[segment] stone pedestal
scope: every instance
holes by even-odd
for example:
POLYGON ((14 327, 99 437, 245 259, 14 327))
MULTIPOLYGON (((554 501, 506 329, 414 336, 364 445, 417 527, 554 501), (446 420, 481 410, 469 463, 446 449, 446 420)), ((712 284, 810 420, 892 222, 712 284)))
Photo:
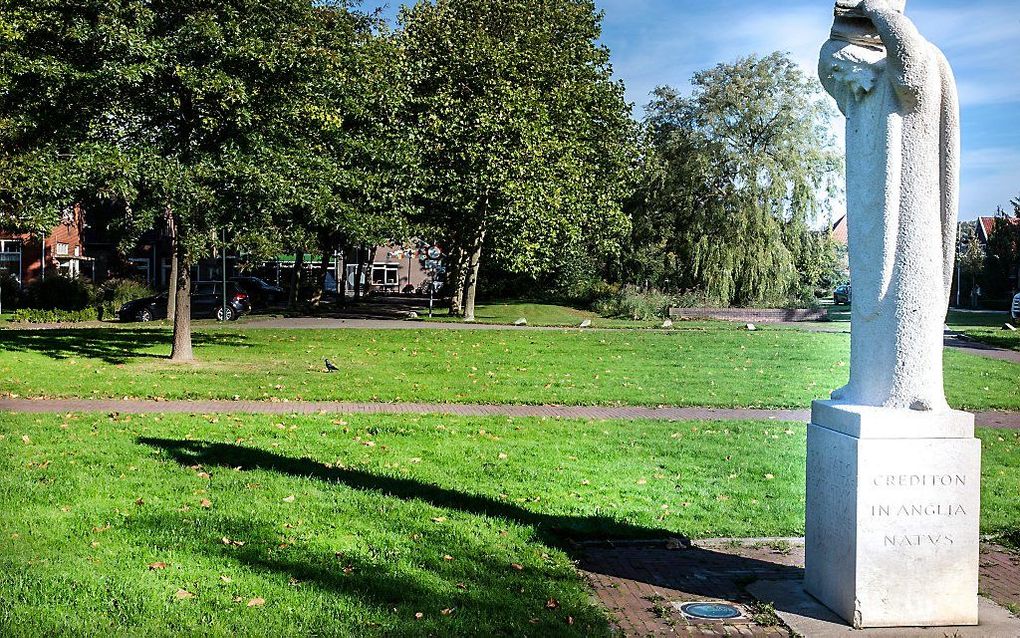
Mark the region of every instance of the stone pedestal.
POLYGON ((974 437, 974 416, 960 412, 931 413, 845 405, 827 401, 814 403, 808 434, 807 470, 805 590, 856 628, 977 626, 981 442, 974 437))

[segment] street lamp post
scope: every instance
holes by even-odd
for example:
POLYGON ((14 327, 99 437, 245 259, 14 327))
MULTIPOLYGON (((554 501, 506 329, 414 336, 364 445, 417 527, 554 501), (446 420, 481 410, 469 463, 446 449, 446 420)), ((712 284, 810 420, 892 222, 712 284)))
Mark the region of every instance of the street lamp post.
POLYGON ((227 269, 226 246, 226 233, 225 228, 222 231, 222 282, 223 286, 222 303, 222 310, 221 321, 226 322, 228 318, 227 309, 227 269))

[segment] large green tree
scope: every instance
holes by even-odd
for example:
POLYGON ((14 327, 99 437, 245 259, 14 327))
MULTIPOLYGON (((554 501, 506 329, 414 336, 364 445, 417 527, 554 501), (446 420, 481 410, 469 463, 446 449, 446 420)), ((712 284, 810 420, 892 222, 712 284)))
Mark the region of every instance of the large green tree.
POLYGON ((834 112, 815 82, 783 53, 762 57, 752 56, 694 74, 690 97, 668 87, 659 87, 647 109, 643 179, 639 194, 632 202, 635 229, 621 273, 623 279, 642 283, 670 279, 674 286, 701 291, 711 303, 749 305, 782 303, 814 286, 831 271, 832 242, 825 234, 810 231, 811 223, 827 218, 829 198, 835 194, 842 164, 828 125, 834 112))
POLYGON ((424 0, 401 14, 402 40, 412 104, 404 111, 409 128, 414 132, 423 168, 421 205, 430 222, 441 229, 451 256, 453 310, 472 320, 481 259, 487 255, 511 272, 541 273, 554 267, 562 250, 580 245, 594 254, 612 252, 629 224, 621 206, 634 154, 634 129, 621 85, 612 79, 608 50, 599 44, 601 16, 591 0, 424 0))
POLYGON ((1000 208, 997 213, 986 247, 986 256, 982 280, 983 296, 991 300, 997 301, 1011 298, 1020 287, 1020 197, 1011 201, 1013 211, 1009 213, 1000 208))
POLYGON ((321 72, 345 52, 331 32, 349 15, 347 3, 311 3, 306 0, 3 0, 0 114, 0 175, 0 211, 15 224, 47 224, 61 208, 100 194, 123 206, 122 224, 141 230, 162 222, 173 228, 176 306, 172 360, 192 359, 190 324, 190 271, 197 258, 207 253, 224 230, 234 244, 259 246, 276 234, 279 207, 306 200, 311 189, 294 187, 308 168, 292 160, 309 152, 295 149, 298 129, 334 126, 340 115, 328 111, 320 85, 321 72))

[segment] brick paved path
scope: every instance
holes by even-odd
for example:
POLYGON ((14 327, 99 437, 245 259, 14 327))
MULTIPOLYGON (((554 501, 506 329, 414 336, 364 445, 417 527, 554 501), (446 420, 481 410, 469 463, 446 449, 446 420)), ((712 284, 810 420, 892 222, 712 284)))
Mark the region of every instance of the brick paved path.
MULTIPOLYGON (((91 412, 205 414, 220 413, 267 414, 443 414, 458 416, 496 416, 592 419, 639 419, 684 421, 693 420, 770 420, 794 422, 810 421, 810 410, 723 409, 660 407, 617 407, 498 405, 476 405, 397 403, 299 402, 232 401, 220 400, 184 401, 61 399, 20 399, 0 398, 0 412, 50 413, 91 412)), ((977 426, 1000 429, 1020 429, 1020 413, 1006 412, 977 413, 977 426)))
MULTIPOLYGON (((623 636, 756 636, 769 638, 788 637, 788 630, 781 625, 771 626, 744 587, 756 580, 797 580, 803 577, 804 551, 802 538, 754 541, 700 541, 689 549, 669 550, 664 542, 653 543, 591 544, 583 547, 579 567, 593 587, 598 598, 612 613, 623 636), (671 603, 714 601, 736 604, 745 614, 745 618, 737 621, 688 621, 671 603)), ((1003 606, 1020 603, 1020 557, 992 544, 982 547, 980 582, 981 593, 1003 606)))

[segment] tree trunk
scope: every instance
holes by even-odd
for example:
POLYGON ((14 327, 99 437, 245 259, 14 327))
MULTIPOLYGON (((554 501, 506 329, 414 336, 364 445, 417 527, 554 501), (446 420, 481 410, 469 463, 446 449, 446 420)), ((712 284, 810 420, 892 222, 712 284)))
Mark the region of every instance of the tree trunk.
POLYGON ((485 234, 484 228, 482 229, 475 241, 468 268, 464 299, 464 321, 472 322, 475 321, 475 305, 480 264, 485 234))
POLYGON ((173 326, 173 342, 170 360, 174 362, 190 362, 194 360, 191 330, 191 279, 189 258, 181 241, 175 241, 174 260, 176 264, 177 275, 173 282, 169 295, 176 298, 173 326))
POLYGON ((465 286, 468 269, 468 264, 465 263, 466 251, 462 248, 458 247, 454 252, 452 256, 451 263, 452 271, 448 282, 451 284, 452 294, 450 301, 449 312, 450 316, 462 316, 465 286))
POLYGON ((176 294, 179 272, 177 252, 177 243, 176 232, 171 235, 171 256, 170 260, 171 264, 169 279, 167 289, 167 319, 175 323, 177 298, 176 294))
POLYGON ((358 261, 355 282, 355 288, 354 297, 356 301, 360 301, 364 293, 363 287, 364 289, 363 279, 365 272, 365 255, 366 249, 360 246, 357 249, 357 255, 358 261))
POLYGON ((288 304, 288 308, 292 310, 296 308, 300 297, 300 291, 304 259, 304 251, 300 249, 296 253, 294 267, 291 274, 290 291, 290 295, 288 304))
POLYGON ((318 306, 321 302, 326 287, 326 283, 328 279, 328 271, 332 257, 332 251, 324 245, 320 263, 321 271, 321 277, 319 280, 319 285, 313 295, 312 300, 313 305, 318 306))
POLYGON ((337 272, 338 282, 338 294, 340 305, 345 308, 347 305, 347 279, 346 275, 347 267, 347 257, 349 249, 347 245, 342 245, 339 250, 341 257, 337 272))

